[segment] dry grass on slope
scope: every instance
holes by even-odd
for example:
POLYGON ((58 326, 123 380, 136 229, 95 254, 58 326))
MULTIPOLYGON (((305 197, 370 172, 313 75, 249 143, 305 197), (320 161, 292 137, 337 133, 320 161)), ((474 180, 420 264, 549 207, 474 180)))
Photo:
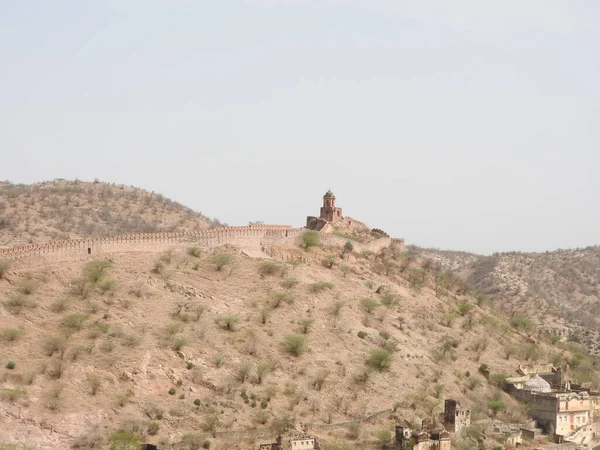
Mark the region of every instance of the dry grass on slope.
POLYGON ((112 236, 121 234, 168 231, 191 231, 219 225, 217 221, 212 220, 161 195, 127 186, 96 182, 92 183, 77 181, 55 181, 28 185, 0 183, 0 246, 11 246, 25 243, 85 237, 112 236))
POLYGON ((123 431, 129 436, 164 445, 188 440, 189 447, 209 439, 212 449, 255 448, 258 442, 269 442, 279 430, 303 423, 324 424, 312 430, 323 443, 344 442, 361 449, 375 448, 377 431, 404 421, 413 422, 441 411, 444 398, 454 397, 473 409, 475 418, 488 416, 487 400, 502 400, 510 407, 500 416, 509 422, 523 419, 523 409, 477 372, 483 363, 496 372, 511 374, 519 363, 545 359, 559 350, 527 336, 525 332, 512 327, 483 303, 466 296, 453 297, 450 290, 436 292, 431 286, 432 275, 413 263, 405 267, 402 254, 380 260, 371 255, 339 254, 339 249, 310 248, 309 252, 292 247, 283 249, 291 254, 301 254, 307 263, 298 265, 248 259, 229 247, 208 255, 181 248, 165 254, 114 254, 110 261, 72 262, 25 269, 9 269, 0 282, 0 336, 3 340, 0 407, 6 419, 0 423, 0 437, 48 448, 65 448, 79 443, 80 448, 103 448, 112 432, 123 431), (357 427, 326 428, 327 424, 348 422, 382 410, 391 410, 357 427), (226 434, 227 430, 264 430, 264 438, 250 433, 226 434), (13 360, 14 368, 4 368, 13 360))

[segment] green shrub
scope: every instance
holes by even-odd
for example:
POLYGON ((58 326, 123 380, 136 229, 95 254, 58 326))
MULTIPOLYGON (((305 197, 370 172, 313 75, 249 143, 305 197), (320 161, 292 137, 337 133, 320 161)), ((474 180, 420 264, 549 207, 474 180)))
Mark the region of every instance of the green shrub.
POLYGON ((298 322, 299 325, 303 334, 307 334, 310 328, 314 321, 313 319, 309 318, 300 318, 298 322))
POLYGON ((506 405, 504 402, 495 400, 490 400, 487 405, 490 410, 491 410, 493 418, 494 417, 500 412, 506 409, 506 405))
POLYGON ((287 351, 292 355, 297 357, 301 355, 306 349, 306 339, 303 335, 289 334, 284 337, 284 341, 287 351))
POLYGON ((100 284, 99 288, 102 294, 109 292, 114 291, 116 287, 116 282, 113 280, 105 280, 100 284))
POLYGON ((367 360, 367 365, 372 368, 380 372, 388 369, 391 363, 392 355, 389 351, 382 348, 376 348, 371 351, 367 360))
POLYGON ((380 307, 380 303, 375 300, 371 298, 363 298, 360 303, 361 303, 361 307, 369 314, 373 312, 379 305, 380 307))
POLYGON ((233 263, 235 260, 234 256, 231 255, 226 253, 217 253, 210 258, 210 262, 216 266, 217 271, 219 271, 224 267, 233 263))
POLYGON ((48 337, 43 341, 42 346, 47 356, 52 356, 56 351, 61 353, 65 350, 66 344, 66 339, 63 337, 54 336, 56 337, 48 337))
POLYGON ((376 433, 376 437, 378 441, 379 441, 381 445, 387 445, 390 441, 392 437, 392 433, 389 430, 385 429, 381 429, 383 430, 378 430, 376 433))
POLYGON ((463 300, 458 303, 458 311, 461 316, 465 316, 470 312, 473 307, 473 305, 469 302, 465 300, 463 300))
POLYGON ((359 331, 358 334, 357 334, 360 339, 363 339, 368 336, 368 333, 364 331, 359 331))
POLYGON ((234 326, 239 322, 239 318, 235 315, 222 315, 224 316, 220 316, 217 320, 221 327, 228 331, 232 331, 234 330, 234 326))
POLYGON ((11 295, 4 303, 5 308, 12 314, 20 314, 24 308, 31 308, 35 307, 35 302, 28 297, 24 294, 20 293, 16 293, 11 295))
POLYGON ((85 274, 87 279, 94 284, 98 282, 104 277, 106 269, 110 268, 113 264, 109 261, 105 260, 101 260, 99 261, 91 261, 86 265, 85 274))
POLYGON ((170 388, 168 392, 170 396, 171 395, 175 395, 176 391, 176 389, 174 388, 170 388))
POLYGON ((271 295, 271 304, 273 308, 277 308, 277 307, 281 306, 282 303, 287 303, 289 304, 293 303, 292 296, 289 292, 273 292, 271 295))
POLYGON ((330 269, 336 264, 336 256, 334 255, 327 255, 322 261, 323 266, 324 266, 330 269))
POLYGON ((326 289, 331 289, 335 286, 331 283, 329 282, 317 282, 309 284, 309 289, 310 291, 315 293, 320 292, 326 289))
POLYGON ((537 327, 534 321, 528 317, 524 316, 513 316, 510 320, 510 325, 516 329, 524 331, 528 334, 532 334, 536 329, 537 327))
POLYGON ((264 276, 267 275, 274 275, 279 274, 283 271, 285 267, 281 264, 275 261, 266 260, 260 263, 259 268, 259 273, 264 276))
POLYGON ((352 242, 348 240, 344 245, 343 249, 345 254, 347 252, 351 252, 354 250, 354 246, 352 242))
POLYGON ((160 425, 156 422, 151 422, 149 423, 147 431, 149 435, 154 436, 159 433, 160 425))
POLYGON ((198 399, 195 399, 193 403, 195 404, 193 405, 200 406, 201 404, 201 400, 197 398, 198 399))
POLYGON ((171 347, 174 351, 178 351, 182 349, 186 344, 186 340, 183 338, 174 338, 171 343, 171 347))
POLYGON ((271 370, 272 366, 269 362, 265 361, 262 361, 257 365, 256 370, 257 384, 261 384, 266 376, 271 370))
POLYGON ((391 292, 386 291, 380 296, 380 300, 381 304, 387 307, 389 307, 396 306, 399 302, 399 298, 398 294, 391 292))
POLYGON ((5 329, 0 329, 0 338, 5 341, 11 342, 15 341, 21 336, 24 334, 24 331, 22 330, 10 328, 3 328, 5 329))
POLYGON ((308 230, 301 235, 300 238, 301 241, 303 246, 307 249, 311 247, 318 246, 320 243, 320 236, 319 232, 311 230, 308 230))
POLYGON ((187 255, 197 258, 201 257, 202 251, 200 248, 196 247, 191 247, 187 249, 187 255))
POLYGON ((136 450, 140 448, 141 444, 139 436, 132 432, 121 431, 111 435, 109 450, 136 450))
POLYGON ((7 369, 12 370, 16 367, 16 363, 13 361, 11 360, 7 362, 6 367, 7 369))
POLYGON ((83 313, 75 313, 67 316, 61 321, 61 326, 65 331, 70 332, 79 331, 83 328, 84 324, 88 318, 88 315, 83 313))
POLYGON ((289 289, 297 285, 298 284, 298 280, 294 278, 286 278, 281 282, 281 286, 289 289))
POLYGON ((186 366, 187 369, 189 370, 193 369, 194 365, 193 363, 189 362, 188 362, 186 366))

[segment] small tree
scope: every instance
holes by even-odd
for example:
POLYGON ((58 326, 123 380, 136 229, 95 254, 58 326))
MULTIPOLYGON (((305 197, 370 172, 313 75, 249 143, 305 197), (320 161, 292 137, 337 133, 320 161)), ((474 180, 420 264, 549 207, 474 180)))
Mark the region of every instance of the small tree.
POLYGON ((303 335, 289 334, 284 337, 284 341, 287 351, 292 355, 297 357, 301 355, 306 349, 306 339, 303 335))
POLYGON ((232 331, 234 330, 234 326, 239 322, 239 318, 235 315, 225 315, 219 317, 218 322, 224 329, 228 331, 232 331))
POLYGON ((270 363, 266 361, 262 361, 257 365, 256 370, 256 376, 257 384, 261 384, 264 379, 269 372, 270 372, 272 367, 270 363))
POLYGON ((309 318, 303 318, 298 321, 298 324, 301 326, 301 330, 303 334, 307 334, 314 320, 309 318))
POLYGON ((389 351, 382 348, 377 348, 372 350, 367 360, 367 365, 372 368, 380 372, 385 370, 390 367, 392 355, 389 351))
POLYGON ((392 437, 392 433, 388 430, 387 429, 377 430, 376 435, 377 439, 382 446, 386 446, 390 441, 392 437))
POLYGON ((343 254, 345 254, 347 252, 351 252, 354 250, 354 246, 352 242, 348 240, 344 245, 343 250, 343 254))
POLYGON ((311 247, 318 246, 320 243, 320 236, 319 232, 312 230, 308 230, 301 235, 301 241, 303 246, 307 249, 311 247))
POLYGON ((489 401, 488 402, 488 407, 491 411, 493 417, 496 417, 499 412, 505 410, 507 405, 503 402, 498 400, 491 400, 489 401))
POLYGON ((217 270, 217 271, 221 271, 222 268, 233 263, 235 259, 233 256, 226 253, 217 253, 210 258, 210 262, 216 266, 217 270))
POLYGON ((461 316, 466 316, 471 310, 473 306, 470 302, 463 300, 458 303, 458 311, 461 316))
POLYGON ((361 305, 364 310, 369 314, 373 312, 379 305, 380 307, 380 303, 373 299, 369 298, 363 298, 361 301, 361 305))

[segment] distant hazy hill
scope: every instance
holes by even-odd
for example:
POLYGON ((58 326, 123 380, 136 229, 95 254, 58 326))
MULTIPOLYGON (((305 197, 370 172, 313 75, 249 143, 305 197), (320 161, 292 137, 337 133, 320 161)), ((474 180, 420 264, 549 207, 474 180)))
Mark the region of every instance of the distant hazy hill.
POLYGON ((30 185, 0 183, 0 246, 10 246, 23 243, 91 236, 111 236, 120 234, 150 232, 194 230, 207 228, 220 225, 217 220, 213 220, 159 194, 132 187, 98 182, 64 181, 58 180, 30 185))
POLYGON ((547 319, 563 318, 572 323, 580 324, 592 329, 600 329, 600 322, 598 316, 600 312, 600 246, 593 246, 582 249, 559 250, 541 253, 532 253, 510 252, 484 256, 461 252, 444 251, 412 247, 411 250, 424 260, 430 260, 434 264, 438 264, 445 270, 449 270, 462 274, 474 289, 492 295, 497 305, 509 313, 524 313, 537 318, 543 322, 547 319))

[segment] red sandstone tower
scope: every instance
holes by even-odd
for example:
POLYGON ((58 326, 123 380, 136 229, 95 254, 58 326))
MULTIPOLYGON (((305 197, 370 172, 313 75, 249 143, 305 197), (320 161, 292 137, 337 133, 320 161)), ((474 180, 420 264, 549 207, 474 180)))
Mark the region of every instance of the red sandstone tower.
POLYGON ((328 190, 323 198, 323 206, 320 210, 320 217, 318 218, 331 222, 336 222, 342 220, 342 209, 335 207, 335 202, 336 198, 332 191, 328 190))

